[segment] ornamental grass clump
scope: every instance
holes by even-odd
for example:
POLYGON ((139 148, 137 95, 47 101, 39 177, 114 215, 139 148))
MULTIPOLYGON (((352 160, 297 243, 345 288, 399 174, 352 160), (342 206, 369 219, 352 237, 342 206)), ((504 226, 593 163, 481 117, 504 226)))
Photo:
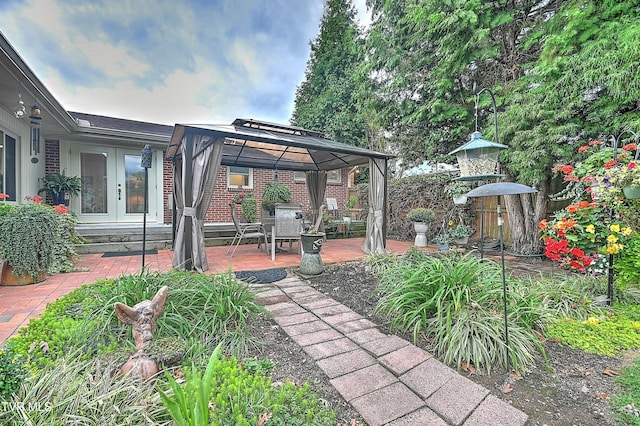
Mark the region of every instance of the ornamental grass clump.
MULTIPOLYGON (((496 262, 479 260, 472 252, 461 255, 454 253, 440 257, 410 256, 396 266, 391 266, 382 272, 377 290, 381 295, 375 310, 390 316, 390 328, 413 333, 414 342, 421 336, 427 337, 441 360, 461 368, 464 363, 489 371, 496 365, 506 367, 506 345, 504 333, 504 322, 502 302, 501 270, 496 262)), ((525 368, 533 363, 535 351, 540 348, 538 340, 531 329, 519 318, 524 309, 509 311, 510 347, 511 365, 518 369, 525 368)))

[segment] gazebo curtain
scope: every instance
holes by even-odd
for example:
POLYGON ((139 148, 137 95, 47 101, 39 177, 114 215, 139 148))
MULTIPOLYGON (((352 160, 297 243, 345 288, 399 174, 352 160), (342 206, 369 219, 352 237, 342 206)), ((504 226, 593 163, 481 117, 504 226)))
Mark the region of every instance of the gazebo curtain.
POLYGON ((174 196, 176 201, 177 229, 174 247, 173 268, 202 271, 208 270, 204 239, 204 218, 210 204, 215 185, 215 180, 222 160, 223 142, 211 143, 211 136, 186 134, 180 146, 181 154, 181 161, 176 161, 174 171, 174 196))
POLYGON ((372 254, 381 254, 386 253, 385 226, 386 178, 386 160, 371 158, 369 161, 369 211, 367 217, 366 231, 364 245, 363 249, 365 253, 372 254))
MULTIPOLYGON (((319 213, 319 209, 324 200, 327 182, 327 171, 306 171, 306 184, 310 199, 312 211, 312 219, 311 224, 315 224, 319 213)), ((321 221, 319 232, 324 232, 324 223, 321 221)))

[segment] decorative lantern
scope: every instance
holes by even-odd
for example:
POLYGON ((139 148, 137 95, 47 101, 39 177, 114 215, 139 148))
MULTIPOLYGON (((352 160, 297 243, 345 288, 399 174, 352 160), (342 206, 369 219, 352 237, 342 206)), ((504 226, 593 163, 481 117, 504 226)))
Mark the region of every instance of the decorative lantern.
POLYGON ((482 134, 476 131, 471 134, 470 141, 450 153, 456 155, 460 172, 459 180, 481 180, 502 177, 503 175, 497 173, 498 155, 501 150, 508 148, 506 145, 482 139, 482 134))

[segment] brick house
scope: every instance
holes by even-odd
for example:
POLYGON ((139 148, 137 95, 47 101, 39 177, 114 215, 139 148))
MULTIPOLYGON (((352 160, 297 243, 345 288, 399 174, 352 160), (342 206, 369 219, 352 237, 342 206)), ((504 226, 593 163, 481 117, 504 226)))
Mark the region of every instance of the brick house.
MULTIPOLYGON (((172 222, 172 166, 164 155, 173 131, 173 126, 68 111, 61 105, 0 33, 0 191, 11 195, 6 202, 23 203, 26 196, 35 195, 41 186, 40 181, 46 174, 60 172, 82 178, 82 193, 70 200, 70 209, 76 213, 81 224, 118 224, 141 223, 143 219, 144 169, 140 167, 141 152, 145 145, 150 145, 153 152, 153 165, 148 171, 149 197, 147 223, 168 224, 172 222), (40 113, 38 123, 39 136, 36 142, 33 136, 34 120, 29 117, 31 105, 37 103, 40 113)), ((261 191, 267 183, 274 180, 275 170, 221 167, 218 177, 212 203, 205 220, 209 222, 231 222, 228 200, 233 194, 240 191, 254 194, 259 204, 261 191)), ((325 197, 335 198, 340 209, 347 199, 349 169, 331 171, 325 197)), ((303 173, 278 170, 278 181, 291 186, 294 202, 306 208, 308 199, 303 173)))

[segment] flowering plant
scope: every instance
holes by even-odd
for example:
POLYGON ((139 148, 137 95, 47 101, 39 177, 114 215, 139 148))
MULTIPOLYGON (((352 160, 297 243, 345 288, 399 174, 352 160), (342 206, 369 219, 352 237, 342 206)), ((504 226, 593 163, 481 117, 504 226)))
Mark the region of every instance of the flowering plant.
POLYGON ((238 193, 234 193, 229 199, 230 202, 233 202, 237 204, 241 204, 243 200, 246 195, 244 192, 240 192, 238 193))
POLYGON ((640 167, 637 167, 637 152, 638 146, 635 142, 623 145, 620 152, 616 152, 610 147, 600 147, 603 143, 598 140, 592 140, 586 145, 581 146, 577 149, 580 154, 587 153, 588 155, 585 159, 577 163, 575 167, 571 165, 557 165, 554 171, 563 173, 565 182, 581 182, 587 186, 586 191, 590 193, 593 199, 597 199, 611 207, 617 207, 623 197, 622 191, 625 186, 640 186, 640 167))
POLYGON ((624 249, 626 240, 634 232, 628 227, 616 222, 610 224, 603 204, 593 202, 581 201, 579 203, 570 205, 555 214, 551 221, 544 220, 540 222, 539 227, 545 246, 545 256, 555 261, 559 261, 563 266, 583 272, 598 258, 598 253, 607 254, 617 254, 624 249))

